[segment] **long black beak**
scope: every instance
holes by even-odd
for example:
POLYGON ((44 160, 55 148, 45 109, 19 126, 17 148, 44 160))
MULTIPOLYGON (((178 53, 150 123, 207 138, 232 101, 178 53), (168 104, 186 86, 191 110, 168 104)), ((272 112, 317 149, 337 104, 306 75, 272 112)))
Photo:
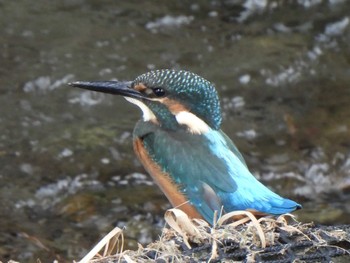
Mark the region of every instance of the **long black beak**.
POLYGON ((132 82, 130 81, 90 81, 92 82, 86 81, 88 82, 82 81, 76 81, 68 84, 71 86, 94 91, 106 93, 128 97, 139 99, 143 99, 145 98, 143 94, 136 90, 132 88, 132 82))

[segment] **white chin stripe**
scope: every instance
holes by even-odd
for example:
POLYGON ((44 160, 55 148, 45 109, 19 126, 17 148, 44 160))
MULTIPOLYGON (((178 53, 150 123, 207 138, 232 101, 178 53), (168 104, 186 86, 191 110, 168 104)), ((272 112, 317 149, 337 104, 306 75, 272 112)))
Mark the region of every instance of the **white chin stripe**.
POLYGON ((156 117, 150 109, 142 102, 136 99, 128 97, 124 97, 127 101, 138 106, 142 111, 143 113, 143 120, 146 121, 156 121, 156 117))
POLYGON ((181 111, 175 115, 177 122, 181 125, 185 125, 187 126, 189 131, 194 134, 203 134, 208 132, 211 128, 201 119, 195 115, 187 111, 181 111))

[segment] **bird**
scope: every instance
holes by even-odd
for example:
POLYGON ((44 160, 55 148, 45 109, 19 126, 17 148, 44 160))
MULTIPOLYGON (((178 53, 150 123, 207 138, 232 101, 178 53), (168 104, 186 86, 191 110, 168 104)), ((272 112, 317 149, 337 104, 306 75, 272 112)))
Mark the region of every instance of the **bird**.
POLYGON ((222 114, 218 93, 213 84, 199 75, 185 70, 160 69, 145 73, 137 77, 132 81, 77 81, 68 84, 74 87, 100 92, 123 96, 127 101, 139 107, 142 112, 142 117, 136 124, 133 131, 133 148, 139 160, 172 205, 186 213, 191 218, 205 219, 210 224, 214 224, 214 214, 235 211, 250 211, 263 215, 281 215, 301 208, 300 204, 277 194, 258 181, 249 170, 244 158, 230 138, 221 130, 222 114))

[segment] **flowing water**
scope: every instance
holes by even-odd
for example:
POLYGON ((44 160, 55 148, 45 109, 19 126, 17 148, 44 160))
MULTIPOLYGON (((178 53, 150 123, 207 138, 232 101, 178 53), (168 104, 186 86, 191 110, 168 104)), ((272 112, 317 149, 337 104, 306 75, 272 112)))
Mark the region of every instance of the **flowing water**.
POLYGON ((137 161, 132 151, 131 135, 134 124, 141 115, 139 111, 119 97, 77 90, 67 86, 67 82, 75 80, 90 80, 131 79, 149 70, 163 68, 187 69, 201 75, 215 84, 221 96, 224 119, 223 130, 236 142, 254 175, 277 192, 303 204, 304 209, 296 213, 300 220, 332 225, 350 223, 350 45, 350 2, 344 0, 252 1, 114 1, 110 0, 8 1, 2 0, 0 7, 0 260, 14 259, 23 262, 34 262, 39 257, 44 263, 58 259, 63 262, 81 258, 95 242, 115 226, 124 227, 128 248, 136 248, 138 243, 145 244, 157 238, 160 230, 164 224, 163 215, 169 204, 137 161))

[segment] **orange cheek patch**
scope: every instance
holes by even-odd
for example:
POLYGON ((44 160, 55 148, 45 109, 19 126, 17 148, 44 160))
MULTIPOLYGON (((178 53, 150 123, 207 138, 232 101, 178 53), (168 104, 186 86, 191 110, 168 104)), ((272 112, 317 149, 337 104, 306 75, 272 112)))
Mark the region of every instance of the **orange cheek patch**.
POLYGON ((165 98, 161 100, 161 104, 162 103, 167 106, 170 112, 175 115, 180 112, 185 111, 189 111, 186 107, 178 102, 178 101, 167 98, 165 98))
POLYGON ((140 92, 142 92, 146 90, 148 88, 142 83, 136 85, 135 84, 134 89, 140 92))

